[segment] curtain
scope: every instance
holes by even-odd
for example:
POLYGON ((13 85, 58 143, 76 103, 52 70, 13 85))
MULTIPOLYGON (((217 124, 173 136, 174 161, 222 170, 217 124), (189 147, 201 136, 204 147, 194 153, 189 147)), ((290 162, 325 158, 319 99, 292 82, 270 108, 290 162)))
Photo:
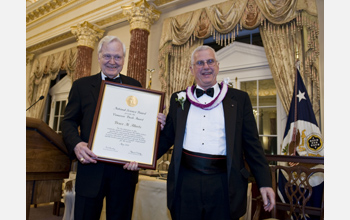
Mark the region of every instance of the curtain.
POLYGON ((50 86, 51 80, 55 80, 60 70, 66 70, 68 76, 72 78, 75 70, 75 65, 77 57, 77 48, 72 48, 67 50, 56 53, 48 56, 42 57, 38 59, 34 59, 30 74, 29 85, 27 97, 31 104, 38 100, 40 96, 44 95, 44 99, 36 104, 30 109, 28 111, 26 116, 30 117, 42 119, 44 107, 50 86))
MULTIPOLYGON (((194 78, 190 71, 190 57, 194 49, 203 43, 203 39, 213 36, 216 41, 221 43, 228 44, 233 41, 239 30, 235 29, 245 6, 248 0, 239 0, 237 1, 229 1, 209 7, 197 10, 166 19, 163 24, 163 28, 160 45, 159 62, 160 69, 159 78, 161 82, 162 90, 166 92, 165 103, 169 103, 171 94, 177 91, 182 90, 193 84, 194 78), (226 33, 230 33, 230 38, 226 37, 226 33)), ((164 112, 167 113, 169 105, 164 112)))
POLYGON ((260 27, 260 32, 271 71, 279 95, 284 108, 288 113, 293 93, 296 69, 295 65, 297 61, 296 53, 298 53, 300 64, 300 72, 308 91, 317 121, 319 121, 320 102, 319 104, 320 94, 319 76, 318 68, 319 64, 318 59, 319 52, 318 37, 318 25, 316 3, 315 1, 298 1, 294 0, 286 1, 276 1, 275 5, 268 4, 268 1, 262 0, 256 2, 264 17, 266 18, 260 27))
POLYGON ((242 28, 251 29, 260 28, 260 32, 271 71, 279 95, 282 101, 285 111, 288 112, 292 96, 294 82, 296 57, 295 53, 298 49, 301 66, 301 74, 308 89, 315 114, 318 120, 320 91, 318 65, 319 67, 318 57, 319 53, 318 46, 318 26, 316 0, 231 0, 169 18, 164 20, 160 45, 159 62, 160 70, 159 77, 162 87, 162 91, 166 92, 166 103, 173 92, 184 89, 192 84, 191 80, 183 81, 171 81, 177 71, 183 71, 181 78, 191 78, 189 71, 185 71, 187 63, 183 59, 190 59, 189 51, 183 50, 189 45, 195 47, 193 42, 202 45, 202 40, 211 36, 215 39, 218 44, 225 46, 233 42, 242 28), (180 65, 175 72, 173 68, 180 65))
MULTIPOLYGON (((166 85, 163 87, 166 90, 165 103, 170 103, 170 98, 172 93, 182 90, 188 86, 192 85, 194 81, 194 78, 190 71, 191 60, 189 58, 196 47, 203 44, 203 40, 198 39, 190 44, 189 43, 183 46, 172 46, 171 51, 166 58, 162 64, 162 65, 166 67, 166 72, 163 73, 163 78, 162 85, 166 85)), ((166 106, 164 113, 167 114, 169 106, 166 106)))

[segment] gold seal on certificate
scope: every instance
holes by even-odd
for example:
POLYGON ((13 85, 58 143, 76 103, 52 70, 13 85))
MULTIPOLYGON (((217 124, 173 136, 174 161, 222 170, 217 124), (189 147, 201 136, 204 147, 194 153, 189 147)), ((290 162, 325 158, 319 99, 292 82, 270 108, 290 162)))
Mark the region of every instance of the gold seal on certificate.
POLYGON ((134 96, 128 96, 126 99, 126 101, 127 105, 131 107, 135 107, 138 103, 138 101, 136 97, 134 96))

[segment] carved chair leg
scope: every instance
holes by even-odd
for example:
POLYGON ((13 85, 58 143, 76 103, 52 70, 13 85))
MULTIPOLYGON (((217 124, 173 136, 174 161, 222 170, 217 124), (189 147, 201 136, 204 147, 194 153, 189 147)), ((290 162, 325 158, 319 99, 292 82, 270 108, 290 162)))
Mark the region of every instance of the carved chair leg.
POLYGON ((256 207, 252 220, 259 220, 260 214, 262 207, 262 199, 261 195, 259 196, 257 196, 259 197, 252 199, 256 201, 256 207))

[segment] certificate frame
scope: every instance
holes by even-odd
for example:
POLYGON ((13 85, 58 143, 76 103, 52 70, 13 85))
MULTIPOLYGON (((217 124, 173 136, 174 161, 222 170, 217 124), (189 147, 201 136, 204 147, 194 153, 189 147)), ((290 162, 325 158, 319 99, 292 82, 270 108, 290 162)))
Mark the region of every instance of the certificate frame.
POLYGON ((163 111, 164 99, 164 92, 123 84, 102 80, 97 105, 95 111, 88 143, 89 149, 97 156, 96 160, 99 161, 118 164, 124 164, 134 161, 138 162, 138 167, 148 169, 156 169, 157 155, 158 146, 160 131, 160 124, 157 119, 158 113, 163 111))

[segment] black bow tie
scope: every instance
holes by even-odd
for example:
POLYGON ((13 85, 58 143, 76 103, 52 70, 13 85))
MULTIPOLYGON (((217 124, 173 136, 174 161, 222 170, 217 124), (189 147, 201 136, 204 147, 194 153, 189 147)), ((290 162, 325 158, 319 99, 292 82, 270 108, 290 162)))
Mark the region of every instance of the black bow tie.
POLYGON ((196 88, 196 94, 197 98, 201 97, 204 93, 211 97, 213 97, 214 93, 214 88, 210 88, 205 91, 201 90, 203 89, 196 88))
POLYGON ((105 79, 106 81, 110 81, 118 83, 121 83, 121 81, 120 77, 114 78, 116 79, 111 79, 107 77, 105 79))

